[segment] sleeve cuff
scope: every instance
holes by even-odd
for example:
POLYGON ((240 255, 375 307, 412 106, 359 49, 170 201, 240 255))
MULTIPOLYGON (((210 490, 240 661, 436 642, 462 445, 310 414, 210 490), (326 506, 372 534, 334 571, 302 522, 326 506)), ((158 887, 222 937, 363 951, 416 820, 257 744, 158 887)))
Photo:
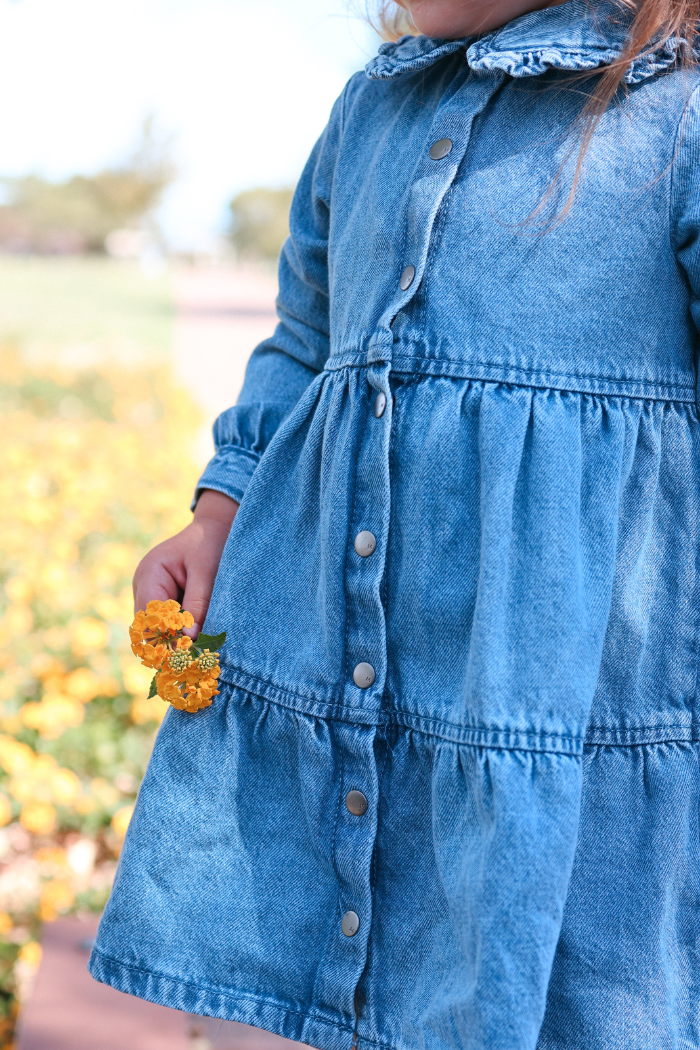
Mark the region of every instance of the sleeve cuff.
POLYGON ((197 484, 194 498, 190 507, 193 511, 201 494, 206 488, 219 491, 240 503, 260 459, 258 455, 239 446, 224 446, 218 450, 209 462, 197 484))

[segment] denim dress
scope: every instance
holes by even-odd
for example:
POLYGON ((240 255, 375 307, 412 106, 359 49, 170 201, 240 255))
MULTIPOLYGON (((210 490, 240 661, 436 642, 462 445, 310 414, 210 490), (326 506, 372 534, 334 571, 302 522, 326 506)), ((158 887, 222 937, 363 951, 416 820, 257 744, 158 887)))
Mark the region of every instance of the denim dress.
POLYGON ((689 1050, 700 1045, 700 712, 697 683, 700 630, 700 431, 696 390, 700 273, 700 100, 697 75, 678 66, 679 40, 636 58, 595 131, 567 214, 580 140, 579 118, 592 73, 620 55, 628 24, 616 8, 569 0, 473 40, 404 39, 388 45, 345 88, 299 182, 280 264, 279 326, 252 354, 240 400, 215 423, 216 452, 199 483, 242 502, 222 558, 206 627, 227 633, 220 696, 200 714, 168 711, 143 783, 89 967, 94 977, 128 993, 181 1010, 244 1022, 324 1050, 535 1050, 689 1050))

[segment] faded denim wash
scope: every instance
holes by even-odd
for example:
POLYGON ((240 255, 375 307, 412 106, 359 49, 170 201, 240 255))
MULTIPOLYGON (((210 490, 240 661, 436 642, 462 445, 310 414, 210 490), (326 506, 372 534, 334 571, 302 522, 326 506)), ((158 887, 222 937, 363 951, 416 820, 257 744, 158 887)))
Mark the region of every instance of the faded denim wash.
POLYGON ((700 109, 695 75, 674 68, 676 44, 637 59, 595 133, 571 212, 555 221, 569 191, 577 151, 575 123, 586 90, 575 71, 593 70, 619 56, 626 25, 606 7, 570 2, 532 13, 478 40, 405 39, 387 46, 345 89, 299 183, 280 265, 279 327, 252 355, 240 401, 215 424, 217 452, 199 483, 242 501, 220 568, 206 627, 227 632, 221 696, 202 714, 167 713, 143 784, 90 965, 93 976, 126 992, 184 1010, 246 1022, 326 1050, 384 1047, 394 1050, 689 1050, 700 1045, 700 725, 697 682, 700 621, 700 430, 696 395, 700 275, 700 109), (365 792, 369 809, 354 817, 343 802, 349 788, 365 792), (354 537, 370 529, 378 542, 369 558, 355 553, 354 537), (358 661, 375 667, 375 683, 363 690, 352 679, 358 661), (348 909, 360 916, 356 936, 344 936, 340 919, 348 909), (563 164, 563 172, 538 219, 527 221, 563 164), (446 136, 454 143, 447 157, 431 160, 429 147, 446 136), (399 277, 409 263, 417 272, 404 291, 399 277), (379 391, 388 397, 383 416, 372 412, 379 391))

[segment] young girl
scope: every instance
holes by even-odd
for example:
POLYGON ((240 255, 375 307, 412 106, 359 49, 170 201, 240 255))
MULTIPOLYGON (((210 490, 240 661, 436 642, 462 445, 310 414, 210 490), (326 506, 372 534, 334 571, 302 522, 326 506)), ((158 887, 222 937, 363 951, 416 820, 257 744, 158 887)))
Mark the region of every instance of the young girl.
POLYGON ((206 630, 227 633, 220 695, 201 713, 168 712, 143 784, 91 962, 93 976, 122 990, 179 1009, 245 1022, 325 1050, 365 1047, 485 1050, 661 1050, 700 1047, 700 715, 697 678, 700 649, 700 429, 696 399, 700 277, 700 82, 692 66, 697 0, 578 0, 534 11, 531 0, 405 0, 419 34, 390 44, 346 86, 300 180, 280 265, 279 327, 252 355, 239 403, 217 420, 216 454, 200 481, 193 524, 146 556, 136 575, 136 604, 179 595, 202 625, 216 571, 206 630))

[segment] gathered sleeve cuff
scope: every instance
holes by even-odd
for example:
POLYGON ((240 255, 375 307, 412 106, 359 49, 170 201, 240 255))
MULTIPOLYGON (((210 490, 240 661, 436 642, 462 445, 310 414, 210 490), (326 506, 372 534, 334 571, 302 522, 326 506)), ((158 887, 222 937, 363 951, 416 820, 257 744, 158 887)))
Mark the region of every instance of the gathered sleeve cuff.
POLYGON ((224 446, 212 457, 199 480, 192 504, 193 511, 202 492, 208 489, 218 491, 240 503, 259 460, 258 456, 238 446, 224 446))

